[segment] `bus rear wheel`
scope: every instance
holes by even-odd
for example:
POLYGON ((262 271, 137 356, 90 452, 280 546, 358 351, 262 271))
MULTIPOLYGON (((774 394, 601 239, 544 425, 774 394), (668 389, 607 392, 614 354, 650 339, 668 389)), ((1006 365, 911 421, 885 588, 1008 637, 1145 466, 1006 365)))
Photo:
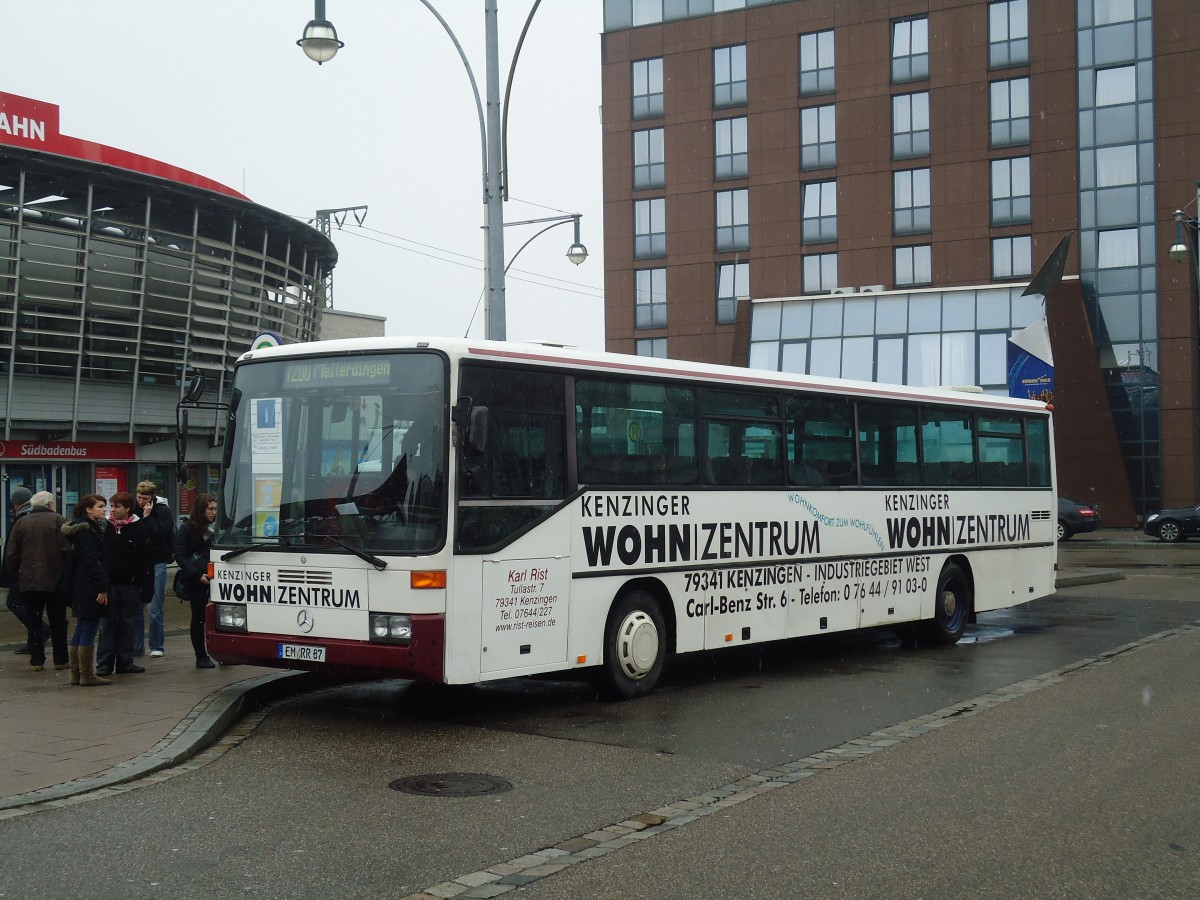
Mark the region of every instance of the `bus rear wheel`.
POLYGON ((933 619, 926 623, 926 636, 936 643, 943 645, 952 645, 958 642, 964 633, 966 623, 969 617, 972 598, 968 578, 958 565, 950 563, 943 568, 938 580, 933 619))
POLYGON ((605 693, 613 699, 629 699, 645 695, 656 686, 664 667, 666 652, 666 632, 663 616, 655 599, 646 591, 633 591, 620 599, 613 608, 608 619, 605 636, 604 681, 605 693))

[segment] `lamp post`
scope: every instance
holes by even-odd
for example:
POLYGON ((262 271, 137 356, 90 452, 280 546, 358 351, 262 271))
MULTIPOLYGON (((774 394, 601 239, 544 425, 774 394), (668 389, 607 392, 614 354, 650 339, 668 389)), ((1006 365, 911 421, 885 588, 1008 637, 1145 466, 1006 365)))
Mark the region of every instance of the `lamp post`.
MULTIPOLYGON (((485 218, 485 338, 497 340, 506 340, 504 236, 503 202, 508 194, 505 167, 505 138, 508 100, 515 68, 526 33, 542 0, 535 0, 527 17, 510 64, 503 107, 500 102, 497 0, 485 0, 485 70, 486 114, 472 67, 453 30, 429 0, 419 0, 437 20, 452 42, 466 70, 475 100, 480 130, 485 218)), ((325 19, 325 0, 315 0, 315 16, 297 42, 308 56, 320 64, 331 59, 345 43, 338 39, 332 24, 325 19)), ((568 252, 568 258, 577 265, 586 260, 587 252, 579 240, 579 215, 557 217, 562 221, 575 219, 576 242, 568 252)), ((532 224, 550 219, 540 219, 517 224, 532 224)))
MULTIPOLYGON (((1181 209, 1176 209, 1173 214, 1176 228, 1174 241, 1167 251, 1169 258, 1176 262, 1191 262, 1189 282, 1196 292, 1192 299, 1197 327, 1200 333, 1200 217, 1188 215, 1181 209)), ((1200 216, 1200 180, 1197 180, 1197 196, 1194 201, 1197 205, 1197 211, 1200 216)))
MULTIPOLYGON (((1200 180, 1197 180, 1197 194, 1195 199, 1173 214, 1176 226, 1175 239, 1167 251, 1168 257, 1175 262, 1183 262, 1189 265, 1187 280, 1189 299, 1191 306, 1189 328, 1190 353, 1198 355, 1192 359, 1200 361, 1200 180), (1189 215, 1183 210, 1196 203, 1197 215, 1189 215)), ((1183 404, 1191 416, 1187 433, 1191 440, 1190 471, 1185 471, 1179 492, 1185 494, 1188 502, 1194 502, 1194 491, 1200 483, 1200 388, 1200 371, 1194 368, 1191 374, 1192 381, 1190 395, 1183 404)), ((1168 411, 1164 408, 1161 414, 1165 420, 1168 411)), ((1163 434, 1168 433, 1164 425, 1163 434)), ((1164 493, 1164 502, 1168 499, 1164 493)))

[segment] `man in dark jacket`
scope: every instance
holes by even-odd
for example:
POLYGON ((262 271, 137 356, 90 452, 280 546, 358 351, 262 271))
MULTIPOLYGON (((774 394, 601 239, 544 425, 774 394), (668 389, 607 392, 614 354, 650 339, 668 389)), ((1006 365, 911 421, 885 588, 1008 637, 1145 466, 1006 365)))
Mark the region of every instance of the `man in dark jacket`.
MULTIPOLYGON (((157 485, 151 481, 142 481, 137 485, 135 498, 138 514, 146 532, 146 552, 153 566, 151 571, 153 595, 149 602, 149 646, 151 657, 162 657, 165 649, 164 606, 168 564, 173 561, 173 548, 175 533, 174 517, 165 499, 157 495, 157 485)), ((134 637, 134 656, 141 656, 145 647, 144 629, 139 624, 134 637)))
MULTIPOLYGON (((27 608, 21 596, 15 576, 10 575, 7 570, 0 566, 0 586, 7 588, 6 605, 26 629, 27 642, 15 650, 16 654, 30 654, 35 632, 29 619, 27 608)), ((10 536, 16 521, 29 512, 32 493, 28 488, 19 485, 10 492, 10 500, 12 511, 8 531, 10 536)), ((40 621, 42 638, 49 637, 49 627, 40 621)))
POLYGON ((55 669, 68 669, 67 622, 64 602, 55 596, 55 590, 63 567, 66 545, 60 531, 65 519, 54 511, 54 497, 49 492, 41 491, 31 496, 29 513, 16 522, 5 549, 4 564, 7 571, 15 578, 35 633, 31 638, 31 666, 34 671, 43 671, 45 656, 41 621, 43 610, 49 619, 55 669))

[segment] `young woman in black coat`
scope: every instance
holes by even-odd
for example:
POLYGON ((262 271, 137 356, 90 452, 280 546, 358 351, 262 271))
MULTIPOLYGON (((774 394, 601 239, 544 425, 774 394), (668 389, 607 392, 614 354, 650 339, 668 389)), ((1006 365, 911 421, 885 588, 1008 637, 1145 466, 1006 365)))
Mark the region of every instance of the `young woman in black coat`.
POLYGON ((69 601, 76 619, 76 626, 68 648, 72 684, 91 686, 111 684, 111 680, 95 675, 95 644, 97 632, 108 603, 108 565, 104 537, 106 502, 102 496, 91 494, 82 498, 75 506, 73 520, 60 526, 62 533, 72 547, 70 558, 67 564, 71 569, 69 601))
POLYGON ((200 494, 196 499, 190 515, 178 529, 174 547, 174 556, 179 567, 184 588, 184 597, 191 606, 190 636, 195 654, 197 668, 215 668, 216 664, 206 653, 204 630, 204 613, 209 597, 208 567, 213 525, 217 511, 217 500, 208 494, 200 494))

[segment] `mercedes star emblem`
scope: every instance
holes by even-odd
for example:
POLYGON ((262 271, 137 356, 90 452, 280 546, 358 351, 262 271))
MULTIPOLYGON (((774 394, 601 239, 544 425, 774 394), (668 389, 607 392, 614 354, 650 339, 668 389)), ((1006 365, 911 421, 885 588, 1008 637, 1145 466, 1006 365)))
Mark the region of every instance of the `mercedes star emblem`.
POLYGON ((314 625, 314 620, 310 611, 303 609, 297 615, 297 624, 301 631, 305 633, 310 633, 314 625))

